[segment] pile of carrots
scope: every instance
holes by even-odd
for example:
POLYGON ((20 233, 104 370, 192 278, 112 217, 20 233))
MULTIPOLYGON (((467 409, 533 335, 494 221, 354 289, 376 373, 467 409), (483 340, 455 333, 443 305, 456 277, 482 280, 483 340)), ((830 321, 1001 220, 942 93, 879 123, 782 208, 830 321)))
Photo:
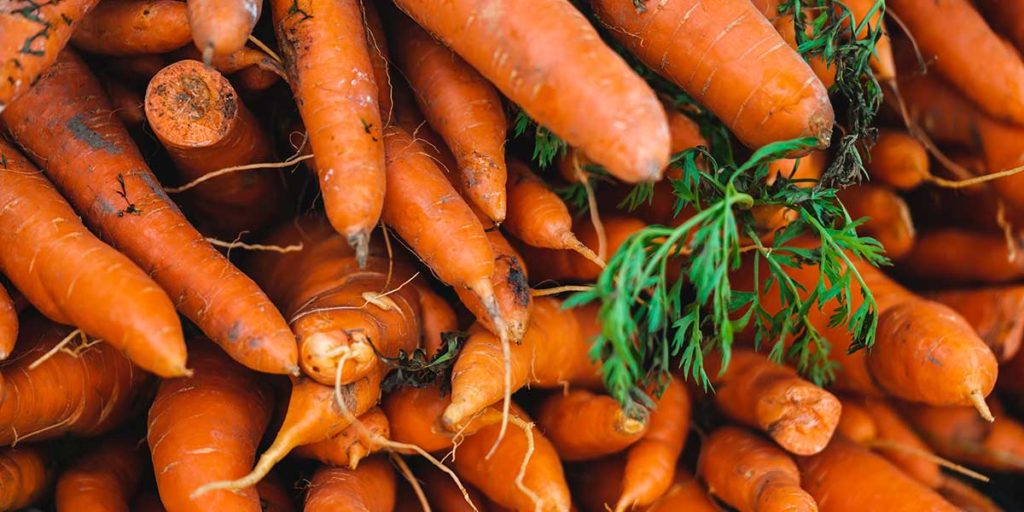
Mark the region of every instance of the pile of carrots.
MULTIPOLYGON (((998 511, 1024 507, 1024 495, 992 484, 1024 475, 1024 66, 1024 3, 1008 0, 804 0, 722 0, 447 0, 2 0, 0 21, 0 511, 34 507, 59 511, 660 511, 998 511), (570 307, 565 299, 595 281, 620 245, 651 224, 677 225, 686 214, 673 207, 671 155, 710 144, 691 112, 657 94, 632 63, 677 86, 728 128, 738 155, 799 138, 804 149, 770 162, 771 178, 817 185, 843 132, 830 92, 841 78, 823 53, 804 59, 795 27, 810 29, 826 9, 845 9, 857 23, 837 36, 855 40, 875 26, 870 68, 886 93, 877 138, 860 148, 868 178, 837 193, 860 232, 880 241, 894 265, 883 269, 851 261, 877 303, 877 333, 870 349, 848 351, 854 336, 816 308, 800 320, 825 334, 837 378, 817 384, 769 355, 751 332, 740 332, 730 354, 703 353, 709 386, 686 380, 682 369, 649 392, 639 413, 606 393, 593 340, 603 331, 599 303, 570 307), (550 170, 531 164, 530 148, 512 135, 517 117, 527 117, 570 147, 550 170), (619 206, 633 185, 655 183, 653 199, 633 211, 619 206), (557 192, 580 182, 587 186, 589 212, 579 211, 557 192), (606 170, 596 193, 584 168, 606 170)), ((730 277, 737 288, 750 290, 767 273, 748 257, 730 277)), ((806 295, 825 277, 815 265, 788 270, 806 295)), ((754 216, 782 234, 791 212, 782 206, 754 216)), ((783 295, 769 282, 760 304, 781 311, 783 295)))

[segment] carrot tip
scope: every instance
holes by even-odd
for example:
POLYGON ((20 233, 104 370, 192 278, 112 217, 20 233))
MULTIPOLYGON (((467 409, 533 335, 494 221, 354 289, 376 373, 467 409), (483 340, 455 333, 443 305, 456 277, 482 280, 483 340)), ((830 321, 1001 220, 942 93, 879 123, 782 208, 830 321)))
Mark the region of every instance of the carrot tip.
POLYGON ((983 419, 989 422, 994 422, 994 417, 990 409, 985 401, 985 399, 980 390, 974 390, 970 392, 970 399, 973 405, 983 419))
POLYGON ((204 65, 211 66, 212 60, 214 53, 214 48, 212 44, 207 44, 202 53, 202 57, 204 65))
POLYGON ((368 257, 369 249, 369 233, 364 230, 360 230, 348 236, 347 241, 351 247, 355 249, 355 255, 357 264, 360 268, 364 268, 368 257))

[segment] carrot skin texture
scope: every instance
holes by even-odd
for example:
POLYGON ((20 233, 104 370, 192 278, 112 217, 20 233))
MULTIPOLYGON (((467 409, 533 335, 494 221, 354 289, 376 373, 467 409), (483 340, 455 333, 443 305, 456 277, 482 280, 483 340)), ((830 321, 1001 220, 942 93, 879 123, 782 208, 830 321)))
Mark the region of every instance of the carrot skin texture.
POLYGON ((56 488, 56 512, 129 512, 130 499, 135 493, 147 462, 143 448, 139 448, 138 443, 130 439, 112 439, 101 444, 87 455, 77 461, 59 476, 56 488))
POLYGON ((140 55, 166 53, 185 46, 191 39, 186 12, 186 7, 182 2, 173 0, 108 0, 101 3, 84 17, 72 36, 71 41, 74 46, 89 53, 105 55, 140 55))
POLYGON ((998 233, 989 233, 951 227, 932 230, 920 234, 911 250, 900 263, 899 269, 911 277, 939 281, 947 283, 999 283, 1018 279, 1024 275, 1024 259, 1019 250, 1016 255, 1010 254, 1004 237, 998 233))
POLYGON ((878 434, 876 423, 867 410, 858 400, 850 398, 841 399, 842 406, 840 420, 837 426, 836 433, 841 435, 850 440, 860 444, 865 444, 876 439, 878 434))
MULTIPOLYGON (((924 441, 900 415, 891 404, 881 399, 870 397, 864 397, 862 403, 863 407, 869 412, 874 420, 877 431, 877 440, 898 444, 905 447, 913 448, 925 453, 931 453, 931 449, 924 441)), ((881 445, 874 448, 893 464, 923 484, 933 489, 940 486, 942 478, 942 473, 937 463, 931 460, 893 448, 881 445)))
POLYGON ((495 406, 487 408, 456 428, 447 429, 442 425, 441 418, 444 411, 451 402, 451 396, 447 394, 443 395, 437 385, 423 388, 404 388, 393 391, 384 397, 381 406, 388 418, 393 440, 402 443, 416 445, 429 452, 437 452, 450 449, 455 445, 456 435, 471 436, 483 427, 501 422, 501 410, 495 406))
POLYGON ((933 292, 926 296, 931 299, 953 308, 972 326, 978 335, 989 347, 1001 363, 1012 359, 1019 351, 1024 334, 1024 286, 1003 286, 996 287, 969 289, 957 289, 933 292))
POLYGON ((867 221, 859 227, 861 232, 876 239, 881 243, 889 257, 897 260, 912 249, 916 234, 909 207, 901 197, 887 187, 867 183, 847 188, 837 194, 853 219, 868 217, 867 221))
MULTIPOLYGON (((602 269, 575 251, 567 250, 544 249, 527 246, 523 244, 519 248, 534 282, 541 282, 549 280, 560 281, 595 281, 599 276, 602 269)), ((607 238, 606 255, 613 255, 628 237, 646 227, 647 223, 633 217, 602 214, 602 222, 607 238)), ((582 217, 574 221, 572 231, 577 234, 580 242, 585 246, 596 250, 598 246, 597 232, 589 218, 582 217)))
POLYGON ((15 305, 1 282, 0 284, 0 356, 0 360, 6 359, 9 356, 15 345, 18 333, 18 317, 15 305))
POLYGON ((509 162, 508 199, 508 211, 503 227, 520 240, 531 246, 552 249, 580 249, 581 244, 572 231, 572 218, 563 201, 537 176, 522 162, 514 160, 509 162))
POLYGON ((599 19, 612 28, 612 35, 655 71, 677 84, 722 119, 744 144, 755 149, 772 142, 812 136, 821 148, 827 147, 831 136, 834 114, 825 88, 798 54, 790 48, 772 26, 748 0, 689 0, 651 5, 645 13, 638 13, 631 2, 624 0, 594 0, 592 4, 599 19), (680 33, 691 34, 683 40, 675 36, 680 33))
POLYGON ((428 0, 399 0, 396 5, 476 69, 532 118, 603 166, 616 177, 627 182, 658 180, 669 159, 669 133, 664 111, 650 88, 614 52, 604 45, 586 18, 565 0, 523 1, 519 0, 455 1, 440 10, 428 0), (565 59, 564 55, 585 56, 579 59, 565 59), (551 52, 549 48, 561 48, 565 51, 551 52))
POLYGON ((444 345, 443 334, 457 331, 459 326, 456 313, 448 302, 425 286, 418 287, 419 305, 421 313, 422 335, 421 345, 428 357, 433 357, 444 345))
POLYGON ((18 510, 32 504, 41 498, 48 490, 53 477, 53 472, 50 463, 42 449, 36 446, 29 445, 15 448, 5 448, 0 451, 0 510, 18 510))
POLYGON ((877 180, 895 189, 904 191, 913 189, 920 185, 930 174, 929 158, 927 151, 919 141, 906 132, 890 129, 881 129, 879 133, 876 143, 871 149, 869 159, 864 163, 872 180, 877 180))
MULTIPOLYGON (((520 254, 497 229, 485 232, 491 249, 495 256, 494 269, 490 279, 499 312, 505 324, 507 333, 510 340, 517 343, 522 339, 529 324, 529 315, 533 302, 529 286, 528 268, 520 254)), ((456 288, 456 293, 461 302, 470 310, 479 322, 491 332, 498 334, 497 329, 492 321, 484 304, 477 296, 468 289, 456 288)))
POLYGON ((297 370, 294 336, 282 317, 259 288, 203 239, 165 194, 129 136, 110 111, 110 106, 101 88, 79 57, 66 50, 55 65, 47 70, 32 90, 5 110, 2 118, 15 138, 41 166, 92 228, 150 274, 175 302, 179 310, 238 361, 258 371, 287 374, 297 370), (88 162, 84 168, 78 162, 88 162))
MULTIPOLYGON (((443 510, 447 512, 474 512, 473 508, 467 502, 461 491, 454 483, 450 476, 434 467, 424 464, 414 465, 414 473, 422 482, 422 486, 430 504, 438 510, 443 510)), ((470 501, 476 506, 477 512, 487 512, 492 509, 484 506, 485 502, 479 491, 471 487, 465 487, 470 501)), ((413 510, 422 510, 418 506, 413 510)))
POLYGON ((0 114, 14 100, 30 88, 42 72, 55 62, 60 52, 67 44, 75 28, 89 11, 98 4, 100 0, 77 0, 40 4, 31 0, 19 0, 12 3, 6 3, 0 11, 0 67, 0 114), (31 16, 22 16, 15 11, 24 10, 31 16), (33 51, 27 52, 20 51, 27 45, 33 51), (40 37, 41 29, 46 31, 46 37, 40 37), (42 20, 44 25, 31 18, 42 20))
MULTIPOLYGON (((325 464, 333 466, 355 468, 364 457, 379 450, 380 446, 372 440, 363 435, 363 430, 356 425, 352 425, 336 435, 316 443, 300 446, 291 451, 292 455, 304 458, 317 460, 325 464)), ((390 430, 388 418, 380 408, 375 408, 362 415, 358 419, 369 432, 385 439, 390 439, 390 430)))
POLYGON ((261 14, 262 0, 187 0, 188 23, 191 29, 191 34, 197 48, 215 57, 228 55, 241 49, 246 45, 248 38, 261 14))
POLYGON ((391 512, 395 505, 396 485, 396 477, 390 463, 383 457, 379 456, 368 459, 355 470, 335 467, 322 467, 313 475, 305 501, 304 512, 391 512))
POLYGON ((561 459, 567 461, 590 460, 621 451, 639 440, 645 434, 648 424, 645 418, 633 418, 627 415, 615 399, 607 395, 599 395, 586 390, 579 389, 563 394, 556 392, 542 402, 537 412, 537 423, 556 449, 561 459), (587 425, 588 429, 581 431, 579 425, 587 425))

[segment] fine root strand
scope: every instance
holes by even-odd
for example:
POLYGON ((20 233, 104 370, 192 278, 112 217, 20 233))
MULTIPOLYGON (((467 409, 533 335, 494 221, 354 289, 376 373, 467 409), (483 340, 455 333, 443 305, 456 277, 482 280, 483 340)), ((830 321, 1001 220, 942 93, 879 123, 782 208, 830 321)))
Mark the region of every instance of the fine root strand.
POLYGON ((312 154, 307 155, 298 155, 280 162, 267 162, 227 167, 206 174, 190 182, 178 187, 165 187, 164 191, 169 194, 175 194, 187 191, 207 181, 230 173, 257 170, 283 168, 292 166, 309 159, 313 158, 312 154))

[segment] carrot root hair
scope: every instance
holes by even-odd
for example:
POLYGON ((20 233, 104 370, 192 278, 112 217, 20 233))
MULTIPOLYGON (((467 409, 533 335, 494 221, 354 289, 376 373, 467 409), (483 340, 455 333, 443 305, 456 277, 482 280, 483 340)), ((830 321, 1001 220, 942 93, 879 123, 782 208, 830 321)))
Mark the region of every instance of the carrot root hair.
POLYGON ((933 462, 941 466, 968 477, 983 482, 989 482, 990 478, 987 476, 944 458, 912 446, 886 439, 876 439, 867 443, 868 448, 888 449, 898 451, 933 462))
POLYGON ((602 269, 606 267, 605 261, 592 250, 579 241, 572 232, 567 232, 564 238, 564 243, 573 250, 602 269))
POLYGON ((985 397, 980 390, 972 390, 969 395, 973 406, 978 412, 982 418, 991 423, 995 419, 989 407, 985 401, 985 397))
POLYGON ((370 233, 365 230, 360 230, 351 234, 346 237, 348 243, 355 251, 356 262, 359 268, 365 268, 366 263, 369 253, 369 247, 370 233))

